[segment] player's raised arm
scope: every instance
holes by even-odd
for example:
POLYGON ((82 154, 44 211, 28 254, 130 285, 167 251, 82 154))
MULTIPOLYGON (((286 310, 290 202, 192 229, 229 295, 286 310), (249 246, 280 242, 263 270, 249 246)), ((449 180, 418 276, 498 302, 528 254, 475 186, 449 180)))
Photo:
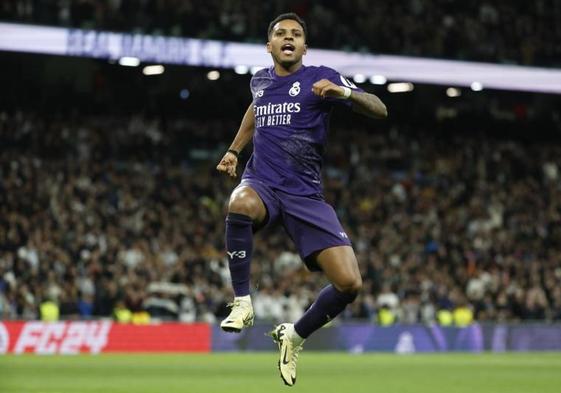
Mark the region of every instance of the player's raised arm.
POLYGON ((350 100, 352 103, 352 108, 355 112, 374 118, 386 118, 388 114, 385 104, 374 94, 353 90, 346 86, 340 86, 327 79, 322 79, 314 83, 312 90, 315 94, 323 98, 330 97, 350 100))
POLYGON ((232 178, 237 176, 236 172, 239 154, 251 139, 253 135, 255 127, 255 123, 253 107, 253 103, 250 104, 243 117, 241 124, 237 133, 227 152, 224 155, 216 168, 218 171, 228 173, 232 178))
POLYGON ((389 115, 386 107, 384 103, 375 95, 370 93, 365 92, 351 91, 349 98, 350 101, 352 101, 352 108, 354 112, 362 114, 369 117, 376 118, 385 118, 389 115))

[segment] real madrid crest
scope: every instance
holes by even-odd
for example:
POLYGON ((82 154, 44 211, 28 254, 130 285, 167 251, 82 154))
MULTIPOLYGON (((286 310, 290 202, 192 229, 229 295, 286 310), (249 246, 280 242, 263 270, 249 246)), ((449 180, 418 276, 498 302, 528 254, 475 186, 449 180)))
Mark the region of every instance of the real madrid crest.
POLYGON ((292 86, 289 91, 289 95, 293 97, 298 95, 300 92, 300 83, 301 82, 297 81, 293 83, 292 86))

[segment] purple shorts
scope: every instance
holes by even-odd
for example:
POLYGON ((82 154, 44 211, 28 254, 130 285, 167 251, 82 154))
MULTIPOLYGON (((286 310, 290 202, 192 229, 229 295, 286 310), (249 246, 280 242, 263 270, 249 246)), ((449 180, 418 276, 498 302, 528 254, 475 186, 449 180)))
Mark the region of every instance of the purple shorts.
POLYGON ((274 189, 256 179, 243 179, 238 187, 248 186, 255 190, 263 201, 269 217, 263 227, 272 225, 280 219, 286 231, 295 244, 302 259, 310 270, 316 271, 321 270, 312 256, 317 251, 336 246, 351 246, 351 242, 338 219, 334 210, 321 196, 298 196, 274 189))

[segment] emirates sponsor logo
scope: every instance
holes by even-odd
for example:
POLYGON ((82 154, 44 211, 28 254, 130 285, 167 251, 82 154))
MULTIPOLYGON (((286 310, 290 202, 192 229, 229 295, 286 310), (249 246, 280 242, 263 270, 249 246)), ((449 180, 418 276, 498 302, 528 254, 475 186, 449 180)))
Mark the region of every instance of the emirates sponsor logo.
POLYGON ((292 114, 301 112, 301 106, 299 102, 294 103, 284 102, 277 104, 270 103, 260 106, 256 105, 254 106, 255 122, 257 128, 266 126, 291 125, 292 114))

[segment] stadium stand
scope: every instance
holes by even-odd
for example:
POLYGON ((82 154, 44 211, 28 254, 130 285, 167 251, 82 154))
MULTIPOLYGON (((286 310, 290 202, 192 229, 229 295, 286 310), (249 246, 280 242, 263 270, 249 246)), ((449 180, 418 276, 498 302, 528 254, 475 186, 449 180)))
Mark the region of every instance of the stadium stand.
POLYGON ((0 20, 94 29, 256 42, 263 42, 268 22, 278 14, 290 10, 298 13, 309 22, 309 44, 317 47, 430 57, 549 66, 561 66, 561 29, 558 22, 561 18, 561 3, 555 0, 520 1, 466 2, 446 0, 412 0, 396 2, 357 0, 334 1, 280 0, 261 2, 210 0, 201 1, 151 0, 143 1, 121 0, 40 1, 22 0, 3 0, 0 5, 0 20))
MULTIPOLYGON (((141 116, 98 116, 67 118, 21 111, 0 114, 0 311, 1 319, 37 319, 43 302, 56 302, 62 319, 107 317, 124 308, 134 313, 149 310, 156 318, 189 321, 215 321, 227 312, 225 306, 231 295, 223 247, 224 206, 233 182, 225 181, 214 170, 216 157, 194 157, 188 140, 205 134, 208 146, 221 146, 217 130, 231 127, 223 121, 169 120, 164 126, 158 119, 141 116)), ((413 133, 403 124, 385 132, 372 132, 359 127, 331 134, 326 169, 326 197, 333 202, 356 247, 365 281, 365 290, 343 317, 376 320, 382 310, 394 313, 392 321, 407 323, 436 321, 440 311, 453 311, 467 305, 478 321, 561 320, 561 189, 560 185, 561 149, 558 144, 536 141, 530 143, 479 133, 437 133, 417 127, 413 133)), ((282 232, 276 229, 258 236, 253 267, 256 316, 271 322, 295 318, 303 312, 322 283, 305 270, 282 232)))

